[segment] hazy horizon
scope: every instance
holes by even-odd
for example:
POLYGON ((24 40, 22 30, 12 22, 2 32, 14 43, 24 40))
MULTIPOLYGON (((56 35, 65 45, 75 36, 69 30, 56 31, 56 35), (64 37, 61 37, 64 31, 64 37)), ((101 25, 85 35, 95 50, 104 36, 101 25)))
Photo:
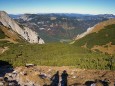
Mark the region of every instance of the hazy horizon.
POLYGON ((65 0, 0 0, 0 9, 1 11, 5 11, 9 14, 23 14, 28 13, 28 14, 45 13, 67 13, 84 14, 90 14, 94 15, 101 14, 114 14, 115 16, 115 12, 114 10, 115 6, 114 5, 115 1, 111 0, 67 0, 69 1, 65 0))
MULTIPOLYGON (((14 13, 7 13, 11 15, 23 15, 23 14, 81 14, 81 15, 104 15, 104 14, 85 14, 85 13, 83 14, 83 13, 17 13, 17 14, 14 13)), ((115 15, 115 14, 110 14, 110 15, 115 15)), ((6 11, 5 11, 6 12, 6 11)), ((107 14, 107 13, 106 13, 107 14)), ((109 15, 109 14, 108 14, 109 15)))

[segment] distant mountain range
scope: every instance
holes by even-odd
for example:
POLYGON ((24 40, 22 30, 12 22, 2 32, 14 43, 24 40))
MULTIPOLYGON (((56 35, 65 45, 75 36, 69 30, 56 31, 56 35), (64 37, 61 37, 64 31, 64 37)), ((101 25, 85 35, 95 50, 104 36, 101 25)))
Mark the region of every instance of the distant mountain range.
POLYGON ((20 16, 24 14, 8 14, 11 18, 16 19, 20 17, 20 16))
MULTIPOLYGON (((16 25, 18 25, 15 27, 18 27, 22 29, 24 26, 24 28, 27 27, 31 28, 31 30, 36 32, 37 35, 38 33, 40 37, 42 37, 45 42, 69 42, 74 39, 76 38, 76 36, 84 32, 89 28, 90 28, 99 23, 103 21, 110 20, 108 19, 115 18, 115 15, 111 14, 102 14, 98 15, 82 14, 66 13, 58 13, 42 14, 20 14, 16 15, 12 14, 9 14, 10 17, 4 13, 5 14, 0 16, 2 17, 0 18, 5 17, 6 19, 7 20, 10 19, 10 21, 6 21, 6 23, 8 22, 12 22, 16 25), (11 19, 12 18, 14 19, 11 19)), ((13 31, 26 38, 23 38, 29 41, 31 38, 29 38, 25 36, 20 32, 16 30, 15 29, 12 23, 8 23, 7 25, 4 25, 5 20, 1 19, 1 21, 2 27, 7 28, 14 28, 14 30, 13 31)), ((33 39, 33 38, 32 37, 31 43, 33 39)), ((3 14, 3 12, 0 13, 3 14)))
MULTIPOLYGON (((86 19, 85 17, 89 17, 87 16, 92 17, 90 16, 96 17, 100 17, 111 18, 115 18, 115 15, 111 14, 100 14, 96 15, 88 14, 84 14, 70 13, 39 13, 36 15, 47 15, 54 16, 55 15, 62 16, 75 17, 80 17, 80 18, 84 17, 86 19)), ((9 16, 15 19, 20 17, 21 16, 25 14, 9 14, 9 16)))
POLYGON ((111 18, 115 18, 115 15, 109 14, 94 15, 86 14, 82 14, 66 13, 50 13, 48 14, 27 14, 13 15, 9 14, 11 17, 15 19, 15 21, 16 21, 20 24, 28 27, 31 28, 38 33, 39 33, 40 37, 42 37, 43 38, 45 42, 59 42, 63 40, 67 41, 70 40, 74 39, 77 35, 82 33, 86 31, 89 27, 91 27, 100 22, 107 20, 111 18))

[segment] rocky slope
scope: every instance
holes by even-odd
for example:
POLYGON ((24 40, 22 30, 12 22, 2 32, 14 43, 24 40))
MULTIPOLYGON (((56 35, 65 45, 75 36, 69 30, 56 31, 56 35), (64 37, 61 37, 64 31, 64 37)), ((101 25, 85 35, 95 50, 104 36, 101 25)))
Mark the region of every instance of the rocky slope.
MULTIPOLYGON (((68 86, 91 86, 91 84, 98 86, 114 86, 115 82, 114 83, 115 77, 115 71, 103 70, 93 70, 79 69, 65 66, 61 67, 44 66, 35 66, 33 67, 17 67, 13 70, 15 71, 10 72, 5 74, 5 77, 7 77, 7 80, 5 80, 5 84, 10 84, 10 86, 51 86, 51 83, 53 83, 53 80, 51 79, 55 74, 58 70, 59 72, 59 86, 61 86, 61 80, 62 82, 61 75, 65 69, 68 75, 67 79, 68 81, 68 86)), ((4 85, 3 81, 0 81, 2 85, 3 83, 4 85)))
POLYGON ((44 42, 39 36, 36 32, 27 27, 20 25, 11 18, 10 18, 6 12, 2 11, 0 11, 0 25, 2 25, 6 27, 11 29, 12 31, 13 33, 13 31, 17 33, 19 36, 20 34, 20 37, 24 39, 30 43, 36 43, 43 44, 44 42))

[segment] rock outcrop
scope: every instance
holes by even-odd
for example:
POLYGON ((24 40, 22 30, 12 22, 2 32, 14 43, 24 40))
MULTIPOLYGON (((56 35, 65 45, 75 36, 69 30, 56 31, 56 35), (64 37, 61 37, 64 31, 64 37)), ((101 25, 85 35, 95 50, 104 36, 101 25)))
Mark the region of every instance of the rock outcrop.
POLYGON ((77 35, 77 36, 75 40, 77 40, 85 36, 92 31, 94 27, 89 27, 86 32, 82 33, 83 34, 77 35))
POLYGON ((21 38, 25 39, 26 40, 30 43, 37 43, 42 44, 45 42, 39 37, 38 33, 37 33, 29 28, 24 26, 20 25, 11 18, 10 18, 6 12, 2 11, 0 11, 0 23, 4 26, 10 28, 15 32, 21 36, 21 38))
MULTIPOLYGON (((64 67, 59 67, 43 66, 35 66, 31 67, 16 67, 12 72, 8 73, 6 73, 4 77, 8 78, 7 79, 6 83, 10 84, 7 86, 55 86, 57 85, 52 85, 52 81, 54 84, 54 78, 55 80, 54 76, 56 73, 58 69, 59 72, 59 85, 57 86, 61 86, 62 81, 62 77, 61 76, 65 69, 68 74, 67 80, 68 82, 68 86, 114 86, 115 72, 115 71, 103 70, 95 70, 79 69, 71 67, 63 66, 64 67)), ((5 86, 7 85, 3 85, 3 83, 0 83, 1 84, 0 86, 5 86)))

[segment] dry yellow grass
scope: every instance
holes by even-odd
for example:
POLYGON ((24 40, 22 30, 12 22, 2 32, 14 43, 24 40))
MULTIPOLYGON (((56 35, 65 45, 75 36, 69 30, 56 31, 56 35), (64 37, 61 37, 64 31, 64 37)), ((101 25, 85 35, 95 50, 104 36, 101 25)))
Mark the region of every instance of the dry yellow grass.
POLYGON ((107 53, 111 55, 115 54, 115 45, 111 45, 111 43, 109 43, 107 44, 102 46, 96 45, 90 50, 94 50, 93 51, 97 50, 101 51, 103 53, 107 53))
POLYGON ((10 29, 6 27, 2 26, 0 26, 1 29, 9 39, 6 40, 14 40, 12 41, 20 40, 20 38, 17 33, 16 33, 10 29))
POLYGON ((104 27, 112 24, 115 24, 115 19, 110 19, 110 20, 102 22, 96 25, 92 31, 89 33, 97 32, 101 30, 102 29, 104 29, 104 27))

